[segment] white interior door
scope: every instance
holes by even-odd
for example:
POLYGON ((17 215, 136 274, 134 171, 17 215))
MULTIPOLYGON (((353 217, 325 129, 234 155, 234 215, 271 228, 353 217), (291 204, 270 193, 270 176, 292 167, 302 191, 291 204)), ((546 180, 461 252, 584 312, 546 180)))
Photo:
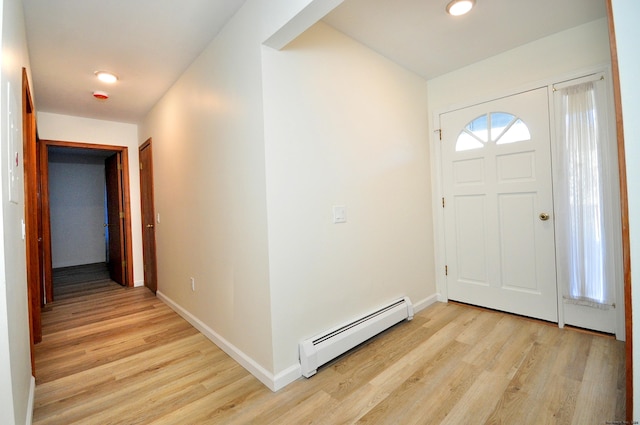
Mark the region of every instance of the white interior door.
POLYGON ((558 321, 555 258, 548 98, 546 88, 542 88, 447 113, 441 115, 445 235, 447 270, 448 299, 556 322, 558 321))

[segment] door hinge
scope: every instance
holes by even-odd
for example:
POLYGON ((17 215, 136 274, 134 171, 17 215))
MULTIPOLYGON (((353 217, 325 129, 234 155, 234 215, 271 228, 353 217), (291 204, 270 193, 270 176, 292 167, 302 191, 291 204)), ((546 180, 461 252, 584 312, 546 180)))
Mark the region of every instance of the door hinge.
POLYGON ((449 266, 445 265, 445 276, 448 276, 448 267, 449 266))
POLYGON ((442 140, 442 130, 440 129, 437 130, 439 134, 439 140, 442 140))
POLYGON ((125 267, 126 265, 126 260, 123 260, 122 262, 122 266, 125 267))
POLYGON ((442 207, 445 208, 445 199, 446 198, 442 197, 442 207))
POLYGON ((122 170, 122 165, 119 161, 116 165, 117 170, 120 171, 122 170))
POLYGON ((143 170, 143 164, 141 161, 139 164, 140 170, 143 170))
POLYGON ((119 214, 119 218, 122 219, 126 218, 125 217, 125 216, 124 212, 120 212, 119 214))

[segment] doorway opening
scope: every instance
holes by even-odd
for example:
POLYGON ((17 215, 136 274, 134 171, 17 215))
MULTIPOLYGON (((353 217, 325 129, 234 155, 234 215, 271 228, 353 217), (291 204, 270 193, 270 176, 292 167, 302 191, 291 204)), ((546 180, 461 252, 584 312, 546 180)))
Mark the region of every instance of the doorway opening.
POLYGON ((124 286, 133 287, 130 199, 129 201, 128 154, 127 147, 44 140, 42 144, 39 173, 42 190, 44 303, 51 303, 55 298, 53 275, 54 270, 64 273, 64 269, 88 266, 94 272, 102 266, 110 279, 124 286))

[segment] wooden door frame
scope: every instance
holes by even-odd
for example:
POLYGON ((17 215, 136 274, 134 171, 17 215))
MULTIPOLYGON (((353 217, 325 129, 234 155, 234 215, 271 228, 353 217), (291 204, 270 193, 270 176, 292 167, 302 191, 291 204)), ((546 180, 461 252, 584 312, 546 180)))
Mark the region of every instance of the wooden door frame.
POLYGON ((48 147, 52 146, 61 147, 111 151, 121 154, 122 164, 122 184, 124 219, 124 231, 125 237, 124 248, 126 265, 125 270, 125 286, 134 287, 131 221, 130 190, 128 155, 128 147, 120 146, 51 140, 40 140, 41 145, 40 154, 40 165, 39 174, 42 191, 42 198, 43 255, 45 298, 46 302, 53 301, 52 263, 51 250, 51 232, 49 186, 48 155, 48 147))
MULTIPOLYGON (((145 252, 146 227, 144 221, 145 216, 145 201, 143 193, 142 175, 142 169, 141 170, 140 177, 141 207, 143 247, 143 259, 145 275, 145 285, 155 293, 157 292, 157 260, 155 246, 156 248, 155 233, 155 229, 153 229, 154 246, 153 273, 154 280, 152 289, 147 283, 147 263, 148 259, 147 257, 149 253, 145 252)), ((151 178, 150 185, 150 191, 151 205, 146 206, 146 208, 151 208, 151 216, 155 219, 155 205, 154 192, 153 169, 152 142, 152 138, 148 138, 144 143, 140 145, 138 150, 139 154, 139 158, 141 158, 141 154, 144 149, 149 149, 151 161, 149 165, 151 178)), ((142 167, 142 162, 140 159, 140 166, 142 167)))
POLYGON ((37 153, 37 135, 35 111, 29 85, 26 68, 22 68, 22 119, 23 141, 24 192, 26 261, 27 289, 30 337, 31 351, 30 349, 32 373, 35 377, 35 368, 34 345, 42 340, 41 313, 42 300, 41 245, 39 240, 41 232, 38 226, 40 214, 38 196, 37 166, 38 162, 37 153))
POLYGON ((624 134, 621 97, 616 39, 611 0, 606 0, 607 11, 613 83, 617 141, 619 172, 622 233, 622 246, 624 281, 625 330, 626 372, 626 422, 633 423, 633 413, 633 348, 632 315, 631 266, 628 203, 628 193, 626 171, 626 159, 624 141, 624 134))

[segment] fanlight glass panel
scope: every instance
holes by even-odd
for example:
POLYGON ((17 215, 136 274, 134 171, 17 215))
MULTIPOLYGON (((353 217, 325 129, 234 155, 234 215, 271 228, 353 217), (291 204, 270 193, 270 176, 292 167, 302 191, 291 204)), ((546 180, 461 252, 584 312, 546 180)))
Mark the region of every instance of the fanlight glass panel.
POLYGON ((484 147, 484 143, 474 137, 470 134, 463 131, 458 137, 456 144, 456 151, 465 151, 469 150, 478 149, 484 147))
POLYGON ((490 114, 491 128, 491 141, 496 142, 502 135, 516 117, 511 114, 506 113, 502 112, 493 112, 490 114))
POLYGON ((516 119, 506 130, 499 138, 496 142, 498 144, 506 144, 513 143, 530 140, 531 136, 528 128, 526 124, 520 119, 516 119))
POLYGON ((488 122, 488 118, 486 114, 475 119, 465 126, 465 130, 474 136, 482 142, 485 143, 488 141, 488 135, 489 131, 488 122))
POLYGON ((528 126, 519 118, 511 114, 503 112, 492 112, 476 118, 472 121, 468 123, 460 133, 457 139, 455 148, 457 152, 483 148, 485 144, 490 141, 499 145, 526 141, 531 139, 531 135, 528 126))

